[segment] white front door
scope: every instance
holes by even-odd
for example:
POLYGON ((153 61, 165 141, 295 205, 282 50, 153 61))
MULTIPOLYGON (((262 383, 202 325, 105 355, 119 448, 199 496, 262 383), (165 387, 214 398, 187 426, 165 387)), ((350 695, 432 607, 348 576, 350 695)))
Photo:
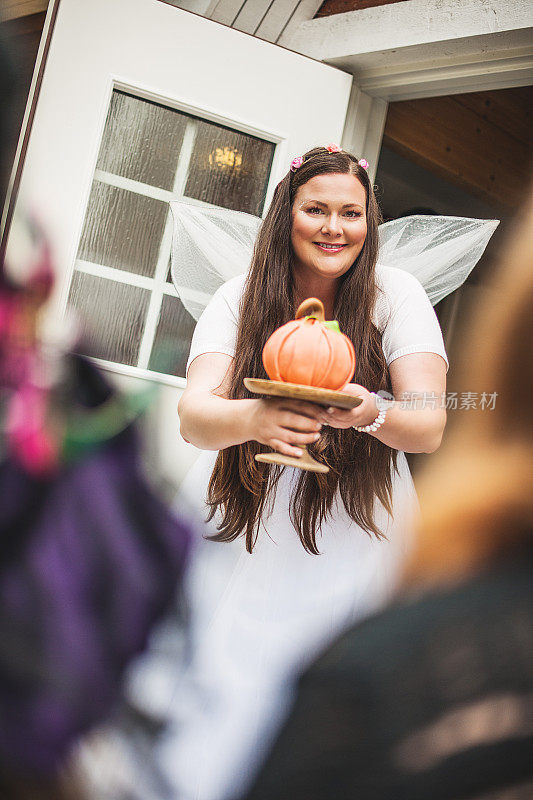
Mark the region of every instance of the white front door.
POLYGON ((45 217, 53 236, 58 262, 57 314, 70 302, 86 320, 93 354, 111 371, 139 379, 157 379, 166 385, 160 398, 159 459, 168 472, 178 474, 183 445, 178 446, 176 401, 184 380, 183 370, 193 323, 177 297, 168 277, 171 225, 168 201, 179 197, 263 215, 275 187, 293 157, 314 145, 341 140, 352 80, 351 76, 334 68, 182 10, 162 0, 60 0, 21 180, 20 202, 30 203, 45 217))

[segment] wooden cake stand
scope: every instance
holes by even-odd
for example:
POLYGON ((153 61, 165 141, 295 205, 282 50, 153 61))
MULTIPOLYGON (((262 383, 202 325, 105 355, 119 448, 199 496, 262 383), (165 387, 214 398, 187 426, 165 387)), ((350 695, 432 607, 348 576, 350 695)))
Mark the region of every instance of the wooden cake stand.
MULTIPOLYGON (((361 404, 362 398, 339 391, 335 391, 304 385, 261 379, 245 378, 244 383, 247 389, 253 393, 262 395, 288 398, 312 402, 325 407, 335 407, 345 409, 351 409, 361 404)), ((309 453, 306 446, 299 445, 303 452, 302 457, 294 457, 275 452, 256 454, 255 460, 266 463, 296 467, 305 470, 323 473, 329 472, 329 467, 316 461, 309 453)))

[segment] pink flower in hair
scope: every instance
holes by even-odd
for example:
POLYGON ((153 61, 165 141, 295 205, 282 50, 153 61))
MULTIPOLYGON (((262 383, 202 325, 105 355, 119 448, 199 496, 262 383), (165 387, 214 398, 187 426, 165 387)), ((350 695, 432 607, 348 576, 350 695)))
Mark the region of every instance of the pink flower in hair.
POLYGON ((294 172, 295 171, 304 163, 304 160, 302 156, 297 156, 292 161, 290 166, 290 170, 294 172))
POLYGON ((358 163, 359 165, 366 170, 368 170, 369 164, 369 162, 364 158, 363 158, 358 161, 358 163))
POLYGON ((342 150, 340 146, 334 143, 331 143, 325 146, 329 153, 337 153, 342 152, 342 150))

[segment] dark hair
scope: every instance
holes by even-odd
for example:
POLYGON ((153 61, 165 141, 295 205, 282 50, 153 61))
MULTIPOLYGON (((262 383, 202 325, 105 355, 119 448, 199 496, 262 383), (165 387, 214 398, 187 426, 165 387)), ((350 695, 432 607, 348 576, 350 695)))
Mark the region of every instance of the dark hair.
MULTIPOLYGON (((351 268, 342 276, 334 306, 334 314, 342 330, 354 343, 357 360, 357 381, 372 390, 391 390, 390 379, 381 344, 381 335, 373 323, 373 313, 378 289, 375 280, 380 212, 366 171, 353 155, 345 152, 331 153, 322 146, 306 152, 302 166, 293 172, 289 171, 276 188, 271 205, 260 229, 241 302, 234 364, 229 398, 252 397, 243 384, 244 377, 267 377, 261 359, 263 347, 274 330, 295 316, 291 236, 293 202, 298 189, 313 177, 324 174, 352 174, 360 181, 366 192, 367 235, 362 250, 351 268)), ((396 452, 373 437, 348 429, 325 428, 319 441, 308 448, 315 458, 330 467, 330 473, 322 474, 302 471, 290 501, 290 516, 304 547, 310 553, 317 554, 316 533, 330 512, 338 488, 348 515, 365 530, 379 538, 383 535, 374 522, 374 510, 376 499, 391 513, 392 470, 396 465, 396 452)), ((263 514, 271 507, 282 468, 256 462, 253 456, 266 449, 254 440, 219 451, 208 490, 209 520, 220 509, 223 517, 214 540, 231 541, 245 533, 247 550, 251 552, 256 541, 263 514)))

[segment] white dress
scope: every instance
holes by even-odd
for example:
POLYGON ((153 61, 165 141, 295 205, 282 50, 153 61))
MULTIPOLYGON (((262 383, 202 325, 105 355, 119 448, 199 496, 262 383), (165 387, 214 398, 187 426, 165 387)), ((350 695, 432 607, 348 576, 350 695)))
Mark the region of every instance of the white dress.
MULTIPOLYGON (((190 589, 193 612, 193 653, 191 666, 176 690, 170 711, 171 720, 158 751, 158 759, 176 794, 182 800, 226 800, 239 797, 250 781, 288 706, 291 682, 298 672, 346 626, 376 610, 391 595, 416 509, 416 497, 404 453, 398 453, 398 473, 393 480, 393 520, 380 505, 375 514, 388 540, 379 542, 357 527, 339 503, 317 537, 320 556, 310 555, 303 548, 288 516, 289 497, 296 470, 286 468, 279 483, 272 513, 265 521, 252 555, 246 552, 243 538, 233 543, 204 542, 200 545, 190 573, 190 589)), ((382 334, 383 349, 388 364, 401 355, 418 352, 434 352, 447 361, 439 324, 424 289, 412 275, 397 269, 377 267, 377 280, 381 290, 374 319, 382 334)), ((214 351, 233 356, 239 303, 245 276, 229 280, 218 290, 197 323, 188 363, 201 354, 214 351)), ((202 452, 183 485, 180 499, 201 509, 216 453, 202 452)))

